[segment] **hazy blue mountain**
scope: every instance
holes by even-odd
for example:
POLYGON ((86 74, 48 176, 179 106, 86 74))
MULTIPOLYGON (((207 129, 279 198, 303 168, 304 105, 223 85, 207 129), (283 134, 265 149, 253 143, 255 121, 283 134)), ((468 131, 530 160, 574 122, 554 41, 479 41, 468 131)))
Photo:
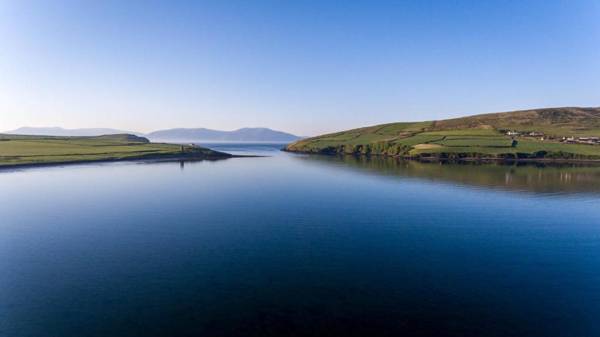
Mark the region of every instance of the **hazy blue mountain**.
POLYGON ((276 142, 290 142, 298 140, 302 138, 291 134, 266 128, 243 128, 232 131, 226 131, 214 130, 203 128, 181 128, 160 130, 145 134, 137 132, 107 128, 91 128, 69 129, 58 127, 22 127, 14 130, 3 132, 7 134, 24 135, 68 136, 95 136, 113 134, 132 134, 140 136, 144 136, 154 141, 177 141, 181 142, 194 141, 253 141, 276 142))
POLYGON ((24 135, 34 135, 57 136, 96 136, 112 134, 129 134, 142 135, 141 133, 107 128, 90 128, 68 129, 57 127, 22 127, 15 130, 3 132, 7 134, 24 135))
POLYGON ((145 135, 152 140, 177 141, 262 141, 285 142, 298 140, 302 138, 291 134, 266 128, 243 128, 232 131, 223 131, 200 128, 177 128, 175 129, 159 130, 145 135))

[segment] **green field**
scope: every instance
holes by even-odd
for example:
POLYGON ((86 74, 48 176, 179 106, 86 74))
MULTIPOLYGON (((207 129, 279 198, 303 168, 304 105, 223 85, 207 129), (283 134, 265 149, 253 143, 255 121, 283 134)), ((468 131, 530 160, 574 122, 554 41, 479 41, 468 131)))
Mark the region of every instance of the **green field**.
POLYGON ((112 135, 93 137, 61 137, 39 136, 0 135, 0 167, 30 165, 102 161, 111 161, 145 159, 163 159, 176 158, 187 159, 224 158, 230 155, 195 146, 182 146, 173 144, 155 143, 150 143, 146 138, 123 134, 124 135, 112 135))
POLYGON ((440 121, 431 121, 411 123, 392 123, 350 130, 301 140, 287 146, 286 150, 296 152, 330 154, 340 153, 347 154, 400 156, 410 158, 473 159, 554 159, 583 160, 600 160, 600 145, 565 144, 559 141, 560 137, 581 136, 600 136, 600 108, 556 108, 481 115, 440 121), (540 132, 545 135, 545 141, 532 137, 516 137, 514 143, 512 137, 505 135, 508 130, 524 133, 540 132))

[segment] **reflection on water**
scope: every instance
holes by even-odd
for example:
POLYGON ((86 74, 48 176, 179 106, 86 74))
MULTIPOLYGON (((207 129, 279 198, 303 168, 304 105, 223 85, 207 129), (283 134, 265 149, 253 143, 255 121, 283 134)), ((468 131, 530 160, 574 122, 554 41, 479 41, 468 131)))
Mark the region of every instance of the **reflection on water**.
POLYGON ((590 167, 518 167, 487 165, 440 165, 377 159, 306 156, 280 152, 278 145, 216 144, 215 149, 269 157, 178 163, 119 163, 12 170, 0 174, 0 337, 68 336, 102 337, 111 336, 207 336, 376 336, 495 337, 600 336, 600 225, 599 168, 590 167))
POLYGON ((513 165, 486 163, 482 164, 472 163, 457 164, 453 163, 426 163, 414 161, 399 160, 394 158, 343 156, 326 156, 313 155, 309 156, 298 156, 298 159, 310 162, 323 163, 334 165, 339 168, 347 168, 372 174, 398 177, 403 178, 414 178, 484 188, 496 188, 514 191, 523 191, 539 193, 579 193, 600 194, 600 165, 556 164, 527 164, 513 165))

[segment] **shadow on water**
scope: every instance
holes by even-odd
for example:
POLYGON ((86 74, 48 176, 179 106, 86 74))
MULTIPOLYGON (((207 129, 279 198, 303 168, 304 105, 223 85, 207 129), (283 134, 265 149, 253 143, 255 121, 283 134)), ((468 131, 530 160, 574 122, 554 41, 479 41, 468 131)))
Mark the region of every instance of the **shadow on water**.
POLYGON ((480 188, 497 189, 509 191, 526 192, 545 194, 600 194, 600 165, 556 164, 542 164, 538 163, 516 164, 476 163, 436 163, 401 160, 394 158, 347 156, 302 155, 295 158, 310 163, 336 166, 336 169, 347 169, 381 176, 401 178, 417 179, 480 188))

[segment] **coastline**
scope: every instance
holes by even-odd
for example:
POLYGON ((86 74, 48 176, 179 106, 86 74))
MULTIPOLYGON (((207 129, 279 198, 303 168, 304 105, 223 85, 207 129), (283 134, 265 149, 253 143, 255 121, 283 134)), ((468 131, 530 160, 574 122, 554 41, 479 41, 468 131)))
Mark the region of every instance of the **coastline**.
POLYGON ((140 156, 124 158, 111 158, 97 159, 83 160, 61 161, 51 162, 29 163, 9 164, 4 165, 0 163, 0 172, 7 170, 33 168, 62 166, 107 163, 127 162, 150 163, 184 162, 215 161, 236 158, 243 158, 262 157, 264 156, 252 155, 239 155, 225 154, 227 155, 207 156, 192 156, 170 155, 162 155, 140 156))
POLYGON ((437 162, 444 163, 488 163, 505 164, 507 165, 520 163, 561 164, 600 164, 600 159, 588 159, 566 158, 520 158, 516 157, 512 158, 474 157, 450 158, 443 158, 435 156, 421 157, 395 155, 377 154, 347 153, 338 152, 332 153, 328 153, 304 151, 296 151, 285 148, 281 150, 284 152, 309 155, 328 156, 342 156, 363 157, 367 158, 371 157, 382 158, 391 158, 403 160, 408 160, 412 161, 433 163, 437 162))

